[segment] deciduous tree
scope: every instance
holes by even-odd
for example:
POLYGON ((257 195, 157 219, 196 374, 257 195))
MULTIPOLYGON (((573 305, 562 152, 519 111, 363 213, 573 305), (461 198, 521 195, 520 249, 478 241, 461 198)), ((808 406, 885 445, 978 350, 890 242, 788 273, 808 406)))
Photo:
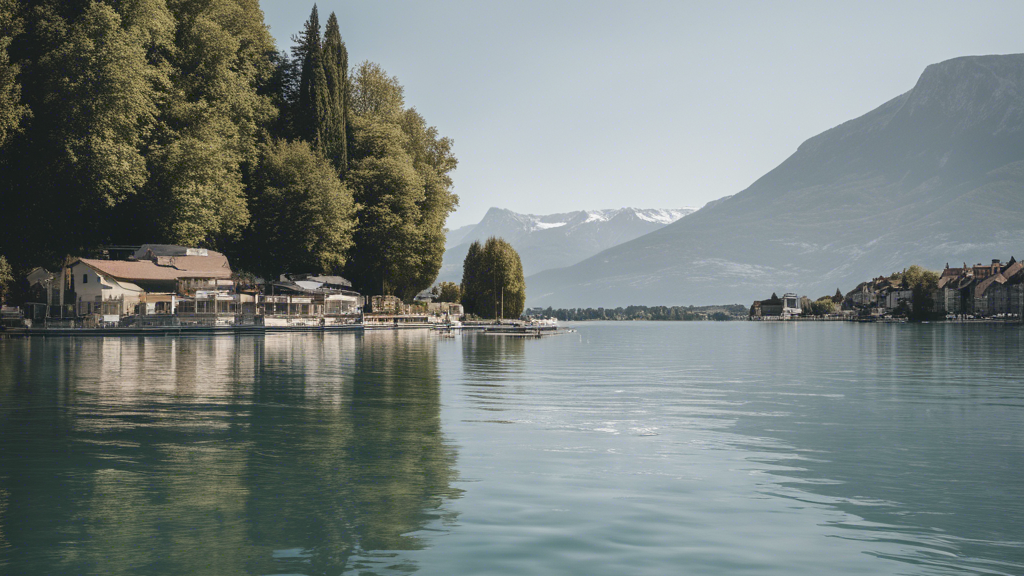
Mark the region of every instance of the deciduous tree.
POLYGON ((517 318, 522 314, 525 304, 525 282, 520 257, 511 245, 502 239, 492 237, 480 248, 477 242, 472 245, 464 263, 463 291, 465 296, 463 302, 467 312, 486 318, 517 318))
POLYGON ((10 291, 10 289, 14 282, 13 272, 12 268, 3 255, 0 255, 0 304, 6 301, 6 298, 10 291))
POLYGON ((252 204, 253 222, 248 236, 250 248, 247 252, 249 268, 267 277, 273 277, 282 272, 312 272, 330 274, 341 273, 351 247, 355 213, 351 191, 339 181, 332 165, 303 141, 276 141, 267 146, 253 184, 252 204))
POLYGON ((29 109, 21 100, 21 87, 17 78, 20 68, 17 64, 11 62, 8 49, 14 37, 23 32, 23 20, 21 16, 21 7, 18 0, 0 0, 0 147, 4 146, 14 134, 20 131, 22 121, 29 113, 29 109))
POLYGON ((441 282, 436 288, 436 301, 443 302, 457 303, 461 301, 461 291, 459 286, 453 282, 441 282))

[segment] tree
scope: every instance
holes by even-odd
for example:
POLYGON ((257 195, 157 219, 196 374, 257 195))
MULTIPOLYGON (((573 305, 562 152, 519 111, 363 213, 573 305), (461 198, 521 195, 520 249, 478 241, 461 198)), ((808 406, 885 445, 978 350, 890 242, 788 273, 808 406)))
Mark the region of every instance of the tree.
POLYGON ((23 32, 23 20, 20 14, 20 4, 18 0, 0 0, 0 147, 4 146, 15 134, 21 131, 21 121, 29 115, 29 108, 21 102, 21 87, 17 79, 20 69, 18 65, 10 61, 8 48, 14 37, 23 32))
POLYGON ((480 281, 479 274, 483 249, 479 241, 474 241, 470 246, 464 261, 462 282, 460 288, 462 299, 461 301, 465 310, 470 313, 477 309, 477 299, 480 281))
POLYGON ((931 318, 935 313, 935 308, 933 295, 938 286, 939 273, 927 270, 918 265, 911 265, 900 275, 904 288, 912 290, 912 308, 908 316, 914 320, 923 320, 931 318))
POLYGON ((319 146, 321 142, 320 134, 323 129, 327 104, 326 83, 326 75, 323 65, 322 45, 317 5, 314 4, 303 30, 298 37, 293 38, 297 42, 293 49, 293 57, 299 64, 299 80, 294 121, 296 134, 302 139, 319 146))
POLYGON ((379 290, 408 299, 432 285, 440 268, 444 247, 444 222, 457 203, 457 198, 450 190, 451 182, 446 173, 455 167, 455 160, 450 151, 450 140, 438 137, 434 128, 428 128, 419 114, 404 109, 402 86, 375 64, 363 62, 353 76, 351 106, 352 138, 349 142, 350 165, 345 181, 351 186, 359 207, 359 226, 356 232, 356 249, 348 268, 349 274, 364 293, 375 293, 379 290))
MULTIPOLYGON (((3 205, 22 216, 21 221, 0 231, 4 244, 21 237, 26 247, 15 260, 53 264, 63 253, 77 253, 103 242, 126 243, 153 241, 215 245, 237 235, 249 220, 244 195, 246 175, 258 156, 258 143, 276 113, 271 98, 259 89, 271 77, 274 48, 257 0, 169 1, 165 0, 83 1, 34 0, 23 3, 24 31, 10 44, 10 55, 21 67, 21 98, 33 113, 33 121, 1 152, 0 189, 3 205)), ((0 4, 0 21, 10 14, 0 4)))
POLYGON ((419 237, 419 266, 416 279, 417 284, 429 285, 437 276, 441 268, 445 246, 445 225, 448 215, 458 206, 458 197, 452 191, 453 183, 450 173, 458 164, 452 152, 452 141, 448 138, 439 137, 437 129, 429 126, 420 114, 414 109, 408 109, 399 117, 402 129, 407 138, 406 149, 412 159, 413 165, 423 182, 423 198, 419 205, 419 218, 416 224, 419 237))
POLYGON ((476 250, 471 246, 464 264, 463 291, 466 295, 463 304, 467 307, 466 311, 485 318, 516 318, 521 315, 525 306, 525 282, 520 257, 511 245, 502 239, 490 237, 481 249, 475 241, 476 250))
POLYGON ((157 234, 167 242, 188 246, 217 245, 225 239, 236 238, 248 223, 250 215, 244 194, 240 159, 234 152, 232 144, 207 126, 195 126, 192 134, 175 139, 153 155, 158 167, 150 199, 156 201, 161 217, 155 218, 157 234))
POLYGON ((436 300, 442 302, 457 303, 461 301, 461 291, 459 286, 453 282, 442 282, 435 288, 436 300))
POLYGON ((404 108, 404 89, 396 77, 390 76, 378 64, 367 61, 363 61, 358 67, 352 80, 350 109, 354 116, 376 118, 386 122, 397 122, 404 108))
POLYGON ((321 129, 321 145, 323 154, 332 162, 339 174, 344 175, 348 167, 347 133, 348 129, 348 56, 346 47, 341 37, 336 16, 332 11, 327 21, 322 49, 322 60, 324 72, 324 85, 316 87, 326 93, 322 100, 327 107, 321 115, 324 124, 321 129))
POLYGON ((811 303, 809 308, 808 313, 815 316, 823 316, 831 314, 836 311, 836 305, 832 298, 833 297, 825 296, 811 303))
POLYGON ((4 303, 7 296, 10 292, 10 289, 14 282, 13 270, 3 255, 0 255, 0 304, 4 303))
MULTIPOLYGON (((158 1, 118 2, 116 8, 105 2, 58 2, 51 0, 21 2, 24 32, 13 37, 8 46, 11 60, 18 62, 21 100, 33 113, 32 120, 4 149, 0 174, 0 203, 20 218, 1 227, 4 245, 18 240, 21 250, 6 254, 21 268, 37 263, 54 264, 61 253, 76 252, 120 234, 125 227, 112 225, 114 209, 137 197, 148 179, 146 153, 158 116, 168 71, 153 64, 161 52, 157 45, 173 38, 173 21, 169 34, 161 35, 168 14, 158 1)), ((14 14, 0 5, 0 20, 7 21, 14 14)))
MULTIPOLYGON (((261 93, 260 87, 273 77, 272 56, 275 50, 257 0, 211 0, 206 2, 175 2, 169 4, 177 25, 173 49, 169 53, 169 64, 175 71, 150 158, 153 173, 144 204, 166 242, 220 247, 237 238, 248 223, 244 176, 257 162, 264 129, 277 115, 270 96, 261 93)), ((137 234, 153 235, 149 230, 137 234)))
POLYGON ((267 145, 253 184, 252 203, 253 220, 246 260, 251 269, 267 277, 273 277, 282 272, 309 272, 336 274, 342 270, 352 243, 355 211, 351 191, 339 181, 331 164, 303 141, 291 142, 280 140, 267 145))

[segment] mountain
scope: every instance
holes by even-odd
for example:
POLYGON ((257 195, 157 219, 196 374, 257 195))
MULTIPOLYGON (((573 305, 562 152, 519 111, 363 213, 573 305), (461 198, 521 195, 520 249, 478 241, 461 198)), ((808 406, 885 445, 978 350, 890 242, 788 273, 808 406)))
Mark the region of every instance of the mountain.
POLYGON ((447 247, 439 279, 461 282, 463 261, 473 240, 482 242, 492 236, 504 238, 520 253, 526 275, 548 269, 568 266, 610 247, 633 239, 668 225, 693 212, 695 208, 669 209, 638 209, 630 208, 582 211, 547 215, 520 214, 506 209, 490 208, 480 223, 468 230, 464 227, 449 232, 447 247))
POLYGON ((982 262, 1024 253, 1024 55, 962 57, 926 67, 914 88, 868 113, 807 140, 788 159, 741 192, 711 204, 676 223, 607 250, 570 267, 542 272, 527 278, 528 306, 613 306, 631 304, 699 304, 749 301, 792 290, 813 297, 853 288, 858 282, 916 264, 939 270, 947 263, 982 262))
POLYGON ((445 249, 449 249, 460 244, 465 237, 478 225, 476 224, 472 224, 464 226, 451 230, 447 230, 445 249))

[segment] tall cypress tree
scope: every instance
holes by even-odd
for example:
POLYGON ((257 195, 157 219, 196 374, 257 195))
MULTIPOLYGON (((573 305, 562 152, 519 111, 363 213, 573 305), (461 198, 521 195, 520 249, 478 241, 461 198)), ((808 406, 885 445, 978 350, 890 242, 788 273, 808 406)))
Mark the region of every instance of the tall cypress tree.
POLYGON ((348 164, 347 133, 348 116, 347 79, 348 59, 347 50, 341 38, 336 15, 332 12, 327 21, 322 51, 326 84, 325 88, 326 92, 327 110, 323 115, 325 122, 322 131, 322 149, 325 156, 331 161, 342 176, 347 170, 348 164))
POLYGON ((306 22, 304 30, 295 40, 296 44, 293 48, 293 58, 301 64, 298 94, 295 113, 295 131, 299 138, 315 144, 319 144, 320 102, 324 100, 326 83, 326 75, 323 69, 320 29, 317 6, 314 4, 309 18, 306 22))

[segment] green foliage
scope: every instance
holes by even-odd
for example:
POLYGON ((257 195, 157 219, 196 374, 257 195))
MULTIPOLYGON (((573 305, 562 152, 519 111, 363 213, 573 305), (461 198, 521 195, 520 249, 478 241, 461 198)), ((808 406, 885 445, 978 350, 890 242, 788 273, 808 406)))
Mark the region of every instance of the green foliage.
POLYGON ((14 283, 14 278, 13 271, 11 266, 3 255, 0 255, 0 303, 3 303, 10 292, 11 287, 14 283))
POLYGON ((163 121, 153 144, 151 159, 153 175, 147 200, 149 215, 159 223, 162 240, 180 244, 218 246, 238 237, 248 222, 243 175, 257 161, 262 128, 277 115, 269 96, 259 94, 258 87, 272 76, 271 56, 274 52, 273 42, 265 26, 257 0, 214 0, 207 2, 174 2, 169 5, 178 24, 174 45, 169 52, 169 65, 176 71, 163 108, 163 121))
POLYGON ((350 109, 353 115, 366 118, 373 118, 388 122, 397 122, 404 109, 404 89, 398 81, 397 77, 390 76, 377 64, 365 60, 356 70, 352 82, 352 87, 350 109))
POLYGON ((459 303, 461 300, 461 290, 459 286, 453 282, 449 282, 441 282, 435 289, 436 300, 440 302, 459 303))
POLYGON ((20 14, 20 3, 16 0, 0 0, 0 147, 4 146, 15 134, 21 131, 21 122, 30 115, 28 107, 21 102, 21 86, 17 79, 20 69, 18 65, 11 62, 8 49, 14 37, 22 32, 23 26, 23 20, 20 14))
POLYGON ((159 71, 148 65, 143 31, 124 27, 121 16, 107 4, 94 1, 76 21, 69 23, 66 36, 61 43, 40 59, 40 65, 48 76, 49 89, 44 99, 45 110, 52 119, 52 131, 50 136, 58 145, 52 158, 57 170, 64 173, 83 194, 77 199, 82 207, 98 202, 102 206, 112 207, 138 191, 147 181, 146 161, 141 149, 156 121, 158 95, 154 85, 159 82, 159 71))
POLYGON ((322 36, 315 6, 289 57, 276 51, 257 0, 0 0, 0 205, 13 217, 0 228, 0 246, 19 246, 7 254, 15 266, 54 265, 67 254, 82 254, 102 243, 164 242, 221 249, 267 276, 283 271, 344 271, 367 294, 392 293, 407 299, 434 283, 444 251, 444 221, 457 204, 450 175, 456 166, 451 139, 443 138, 414 110, 405 108, 402 86, 375 64, 364 62, 349 79, 348 55, 335 15, 331 13, 322 36))
POLYGON ((247 251, 253 269, 264 276, 272 277, 281 272, 311 272, 333 274, 341 272, 351 247, 354 224, 354 206, 350 190, 339 181, 332 165, 305 142, 276 141, 267 146, 253 185, 253 229, 249 235, 251 249, 247 251))
POLYGON ((927 270, 918 265, 912 265, 902 273, 901 278, 904 287, 912 290, 912 309, 908 316, 914 320, 923 320, 931 318, 935 315, 935 306, 933 294, 937 289, 940 276, 938 272, 927 270))
POLYGON ((458 199, 451 191, 452 182, 448 174, 456 165, 449 139, 438 137, 436 129, 429 127, 415 110, 403 110, 402 86, 375 64, 363 63, 353 77, 350 160, 346 181, 352 188, 359 209, 356 236, 357 250, 349 262, 348 274, 363 292, 394 294, 408 300, 431 285, 439 272, 444 251, 444 224, 448 214, 456 207, 458 199))
POLYGON ((837 306, 831 297, 825 296, 811 303, 805 313, 815 316, 823 316, 835 313, 837 306))
POLYGON ((338 172, 344 175, 348 167, 347 133, 348 127, 348 56, 346 47, 341 37, 336 16, 332 12, 327 22, 322 50, 322 57, 325 83, 317 88, 325 94, 322 99, 325 104, 324 112, 320 115, 323 122, 320 133, 320 140, 323 154, 332 162, 338 172))
POLYGON ((326 84, 326 77, 323 69, 319 17, 315 3, 305 24, 304 29, 296 39, 298 41, 292 51, 293 57, 300 65, 295 118, 295 133, 302 139, 315 144, 319 143, 319 134, 321 115, 323 111, 323 103, 321 99, 324 95, 322 91, 326 84))
POLYGON ((517 318, 522 314, 525 304, 526 289, 520 257, 511 245, 502 239, 490 237, 481 248, 477 241, 472 244, 464 262, 463 291, 465 295, 463 303, 467 312, 485 318, 517 318))
POLYGON ((163 217, 156 219, 160 237, 170 243, 188 246, 217 245, 218 239, 237 237, 250 219, 245 199, 240 163, 230 143, 211 130, 200 130, 196 127, 197 134, 178 138, 154 154, 158 178, 153 196, 163 217))
POLYGON ((478 307, 478 291, 469 289, 479 287, 481 280, 480 275, 482 254, 483 248, 479 241, 474 241, 470 246, 464 260, 462 284, 461 282, 460 290, 462 297, 461 301, 466 312, 472 314, 478 307))

